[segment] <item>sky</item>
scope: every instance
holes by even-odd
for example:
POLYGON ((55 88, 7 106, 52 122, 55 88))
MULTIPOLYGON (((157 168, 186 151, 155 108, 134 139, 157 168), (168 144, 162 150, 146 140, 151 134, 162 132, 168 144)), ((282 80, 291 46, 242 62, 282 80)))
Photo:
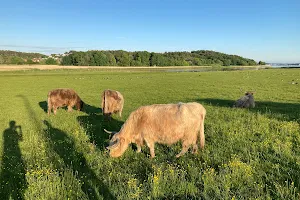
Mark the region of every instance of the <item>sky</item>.
POLYGON ((0 49, 14 50, 28 52, 39 52, 44 54, 63 53, 71 50, 84 51, 95 49, 100 50, 116 50, 162 52, 178 51, 209 50, 238 55, 258 61, 275 62, 300 62, 300 0, 253 0, 249 1, 237 0, 108 0, 104 1, 53 0, 42 1, 26 0, 1 1, 0 12, 0 49))

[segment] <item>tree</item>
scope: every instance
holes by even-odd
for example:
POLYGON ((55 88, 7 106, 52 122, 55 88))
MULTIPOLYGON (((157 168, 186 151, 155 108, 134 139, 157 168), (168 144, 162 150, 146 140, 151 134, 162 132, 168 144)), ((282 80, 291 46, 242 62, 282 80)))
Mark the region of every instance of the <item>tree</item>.
POLYGON ((231 64, 231 60, 230 59, 226 59, 223 61, 223 65, 226 66, 230 66, 231 64))
POLYGON ((167 62, 166 58, 161 54, 157 53, 152 53, 150 62, 151 64, 151 66, 166 66, 167 62))
POLYGON ((155 53, 150 53, 146 51, 129 52, 121 50, 116 51, 95 51, 81 52, 71 51, 62 58, 61 65, 72 65, 79 66, 77 65, 104 66, 186 66, 193 65, 197 66, 206 65, 221 65, 225 66, 236 65, 258 65, 253 59, 249 59, 245 58, 235 55, 230 55, 218 52, 202 50, 189 52, 177 52, 155 53))
POLYGON ((138 52, 134 52, 133 55, 133 61, 134 65, 132 66, 150 66, 150 59, 151 53, 150 53, 146 51, 140 51, 138 52))
POLYGON ((25 63, 25 61, 21 58, 17 56, 13 56, 10 61, 10 64, 14 64, 21 65, 25 63))
POLYGON ((0 64, 5 64, 5 61, 4 56, 0 55, 0 64))
POLYGON ((61 65, 73 65, 72 58, 71 56, 64 56, 61 61, 61 65))
POLYGON ((258 61, 260 62, 257 64, 262 65, 266 65, 266 63, 262 61, 258 61))
POLYGON ((116 64, 119 66, 130 66, 131 60, 129 53, 121 50, 119 51, 115 51, 114 54, 116 60, 116 64))
POLYGON ((45 64, 48 65, 57 65, 58 64, 56 60, 52 58, 48 58, 45 60, 45 64))

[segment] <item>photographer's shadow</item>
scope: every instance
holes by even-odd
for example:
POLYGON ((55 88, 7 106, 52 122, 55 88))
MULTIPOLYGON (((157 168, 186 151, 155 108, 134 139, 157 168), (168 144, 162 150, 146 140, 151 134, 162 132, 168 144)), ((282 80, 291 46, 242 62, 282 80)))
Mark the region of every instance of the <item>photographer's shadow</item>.
POLYGON ((4 144, 3 145, 3 153, 1 163, 0 186, 0 195, 1 199, 24 199, 24 192, 28 185, 25 176, 25 166, 22 158, 20 149, 19 145, 19 141, 22 141, 22 133, 21 126, 16 126, 16 121, 9 121, 9 127, 3 133, 4 144))
POLYGON ((83 192, 88 195, 89 199, 101 199, 100 195, 105 199, 116 199, 109 189, 97 176, 92 169, 88 165, 84 155, 76 149, 74 139, 68 135, 68 134, 61 130, 52 126, 48 121, 44 120, 44 123, 46 126, 45 134, 51 139, 50 146, 63 160, 65 165, 78 173, 78 178, 81 179, 83 192))

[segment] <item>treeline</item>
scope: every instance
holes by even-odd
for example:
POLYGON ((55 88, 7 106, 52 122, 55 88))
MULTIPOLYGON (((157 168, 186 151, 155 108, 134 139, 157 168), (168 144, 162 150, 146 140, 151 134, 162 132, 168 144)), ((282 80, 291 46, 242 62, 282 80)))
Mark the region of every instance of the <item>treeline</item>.
MULTIPOLYGON (((121 50, 113 51, 89 51, 85 52, 77 51, 71 51, 63 55, 59 54, 54 54, 49 57, 39 53, 28 53, 4 50, 0 50, 0 64, 47 64, 52 65, 59 64, 63 65, 86 66, 203 66, 207 65, 230 66, 232 65, 237 66, 242 66, 257 65, 257 64, 254 60, 235 55, 230 55, 218 52, 202 50, 187 52, 174 52, 158 53, 143 51, 129 52, 121 50)), ((258 64, 265 64, 261 60, 258 64)))
POLYGON ((96 51, 91 51, 84 52, 78 51, 70 51, 67 56, 64 56, 61 61, 62 65, 89 66, 197 66, 214 65, 227 66, 236 65, 241 66, 258 65, 254 60, 245 58, 235 55, 230 55, 218 52, 202 50, 189 52, 180 52, 152 53, 145 51, 129 52, 121 50, 115 51, 96 51))
POLYGON ((19 65, 26 64, 59 64, 57 63, 59 62, 52 58, 48 58, 48 56, 38 53, 29 53, 13 51, 5 50, 0 50, 0 64, 15 64, 19 65))

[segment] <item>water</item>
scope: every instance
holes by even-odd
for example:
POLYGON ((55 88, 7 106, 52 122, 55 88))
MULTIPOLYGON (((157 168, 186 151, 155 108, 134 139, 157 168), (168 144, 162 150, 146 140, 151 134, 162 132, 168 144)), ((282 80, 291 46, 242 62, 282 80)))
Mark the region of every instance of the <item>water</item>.
POLYGON ((300 68, 300 64, 281 64, 274 63, 270 64, 272 66, 270 67, 279 68, 300 68))

